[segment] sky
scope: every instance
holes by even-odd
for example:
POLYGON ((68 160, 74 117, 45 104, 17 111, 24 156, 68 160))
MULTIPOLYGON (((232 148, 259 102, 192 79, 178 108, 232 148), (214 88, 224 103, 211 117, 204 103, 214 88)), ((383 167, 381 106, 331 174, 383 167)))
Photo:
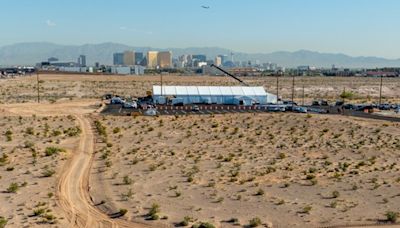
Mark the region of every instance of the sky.
POLYGON ((0 46, 23 42, 50 42, 60 44, 76 45, 109 42, 121 43, 133 46, 141 46, 161 48, 208 47, 220 47, 248 53, 268 53, 276 51, 288 51, 307 50, 331 53, 342 53, 354 56, 376 56, 390 58, 400 58, 400 0, 395 0, 0 0, 0 46), (202 5, 211 7, 205 10, 202 5))

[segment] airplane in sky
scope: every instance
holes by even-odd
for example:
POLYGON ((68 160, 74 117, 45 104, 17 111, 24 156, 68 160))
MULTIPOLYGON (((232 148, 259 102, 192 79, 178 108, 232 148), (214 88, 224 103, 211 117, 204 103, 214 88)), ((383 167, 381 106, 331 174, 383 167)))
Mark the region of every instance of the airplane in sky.
POLYGON ((202 5, 201 7, 205 9, 210 9, 210 6, 206 6, 202 5))

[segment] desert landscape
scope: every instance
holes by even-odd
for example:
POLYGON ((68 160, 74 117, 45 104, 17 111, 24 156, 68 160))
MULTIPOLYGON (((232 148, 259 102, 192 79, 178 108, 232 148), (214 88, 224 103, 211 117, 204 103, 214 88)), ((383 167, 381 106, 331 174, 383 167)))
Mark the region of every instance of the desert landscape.
MULTIPOLYGON (((40 75, 41 104, 37 104, 36 76, 0 80, 0 187, 0 223, 10 227, 222 227, 314 227, 374 225, 380 222, 391 226, 400 210, 400 179, 399 175, 400 145, 400 123, 389 122, 334 115, 275 113, 142 117, 122 117, 101 115, 101 96, 107 92, 127 96, 144 96, 153 84, 159 83, 160 76, 127 77, 118 76, 56 75, 40 75)), ((318 98, 336 102, 344 87, 355 94, 355 102, 376 101, 379 95, 379 78, 345 78, 305 77, 296 79, 296 100, 301 100, 303 81, 307 102, 318 98)), ((163 76, 164 83, 172 85, 236 85, 230 78, 216 77, 163 76)), ((386 78, 383 89, 385 102, 400 102, 400 81, 396 78, 386 78)), ((276 78, 244 78, 251 85, 262 85, 270 92, 276 92, 276 78)), ((285 99, 291 96, 291 78, 280 78, 280 93, 285 99)))
MULTIPOLYGON (((72 99, 83 98, 98 99, 106 93, 112 93, 124 96, 130 96, 134 97, 145 96, 147 91, 151 91, 154 84, 160 85, 161 75, 131 76, 76 75, 72 74, 39 74, 40 97, 43 101, 54 102, 61 99, 72 99)), ((349 91, 354 93, 353 100, 360 103, 373 102, 378 103, 379 94, 380 78, 350 77, 304 77, 295 77, 295 101, 302 102, 303 96, 303 85, 305 102, 311 103, 313 99, 325 99, 332 102, 340 99, 340 95, 344 90, 349 91)), ((19 77, 14 79, 0 80, 0 103, 20 103, 37 101, 37 78, 35 74, 31 76, 19 77)), ((230 86, 239 85, 236 81, 231 78, 223 76, 218 77, 214 76, 193 76, 163 75, 163 85, 211 85, 230 86)), ((383 83, 382 92, 384 100, 388 102, 400 103, 399 95, 400 93, 400 80, 397 78, 385 78, 383 83)), ((276 94, 277 84, 277 77, 242 77, 242 79, 252 86, 263 86, 268 92, 276 94)), ((285 99, 290 99, 292 92, 292 77, 279 77, 279 96, 285 99)))

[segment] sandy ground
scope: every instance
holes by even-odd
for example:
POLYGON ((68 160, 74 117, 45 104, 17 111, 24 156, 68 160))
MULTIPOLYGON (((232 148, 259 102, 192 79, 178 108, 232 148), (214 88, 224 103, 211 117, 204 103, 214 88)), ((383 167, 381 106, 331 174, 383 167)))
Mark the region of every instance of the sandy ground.
MULTIPOLYGON (((8 227, 28 227, 48 225, 53 225, 63 227, 147 227, 142 224, 136 224, 122 219, 112 218, 98 209, 92 200, 89 193, 90 185, 90 170, 92 165, 94 136, 92 131, 90 113, 96 113, 96 102, 88 100, 87 101, 46 104, 30 104, 0 105, 0 116, 4 117, 3 130, 3 135, 10 135, 6 130, 12 130, 12 137, 16 137, 10 141, 7 137, 5 142, 2 146, 2 156, 7 155, 1 165, 7 166, 7 172, 14 172, 0 179, 1 186, 9 186, 13 183, 17 184, 18 191, 11 193, 8 187, 0 194, 1 200, 8 203, 2 205, 0 212, 8 221, 8 227), (63 151, 51 156, 42 155, 44 150, 55 144, 63 151), (72 122, 74 129, 80 129, 74 133, 74 139, 69 139, 70 130, 72 122), (44 179, 44 173, 49 170, 55 173, 44 179), (37 151, 35 162, 32 163, 33 151, 37 151), (26 146, 28 142, 33 142, 33 146, 26 146), (44 149, 45 144, 51 143, 44 149), (37 137, 31 139, 30 135, 37 137), (56 130, 62 132, 56 134, 56 130)), ((101 188, 93 191, 101 191, 101 188)))
POLYGON ((102 178, 101 185, 109 197, 106 203, 111 202, 119 207, 128 209, 130 218, 137 220, 144 220, 152 204, 158 204, 161 209, 159 216, 169 218, 162 223, 172 225, 180 223, 187 215, 195 221, 207 221, 222 227, 235 227, 229 221, 234 218, 240 225, 247 225, 250 219, 258 217, 266 224, 272 224, 276 227, 315 227, 333 225, 358 224, 372 224, 384 217, 386 211, 400 211, 399 175, 400 145, 400 124, 343 117, 288 114, 228 114, 230 115, 172 117, 164 116, 154 119, 142 117, 104 117, 100 120, 107 129, 107 144, 99 142, 96 147, 97 154, 93 167, 102 178))
MULTIPOLYGON (((49 101, 55 101, 61 99, 98 98, 107 93, 112 93, 127 96, 145 96, 147 91, 152 91, 152 84, 160 84, 160 76, 98 76, 76 75, 58 75, 44 74, 39 76, 40 80, 40 89, 41 99, 49 101)), ((378 102, 380 79, 376 78, 344 77, 297 77, 295 84, 295 99, 301 103, 303 95, 303 84, 305 101, 310 103, 314 99, 326 99, 334 103, 338 99, 343 90, 351 91, 355 94, 356 102, 378 102)), ((36 76, 22 77, 14 79, 0 80, 0 103, 19 103, 33 101, 37 101, 37 83, 36 76)), ((228 77, 190 76, 163 76, 163 85, 239 85, 236 81, 228 77)), ((383 91, 384 102, 395 102, 400 103, 399 95, 400 93, 400 78, 384 78, 383 91)), ((263 86, 269 92, 276 94, 277 89, 276 84, 276 78, 272 77, 244 77, 243 80, 254 86, 263 86)), ((285 99, 291 99, 292 78, 288 77, 280 78, 279 87, 279 95, 285 99)))
MULTIPOLYGON (((98 97, 108 92, 141 97, 160 79, 156 76, 134 77, 121 77, 42 75, 41 80, 42 104, 35 104, 35 76, 0 81, 0 141, 0 215, 8 220, 7 227, 174 227, 186 219, 189 225, 209 222, 218 227, 247 226, 251 218, 260 218, 264 226, 285 227, 315 227, 337 225, 373 224, 378 220, 384 219, 387 211, 400 211, 399 172, 400 124, 346 117, 293 114, 239 114, 172 117, 120 117, 102 116, 97 113, 100 106, 98 97), (45 152, 49 146, 63 150, 47 157, 45 152), (106 129, 100 135, 95 121, 106 129), (153 220, 149 220, 152 206, 153 210, 153 220), (119 209, 127 209, 123 216, 119 209), (75 135, 71 129, 80 129, 75 135)), ((307 77, 307 88, 313 96, 336 99, 338 89, 347 84, 364 100, 375 100, 379 79, 367 78, 363 79, 307 77)), ((237 85, 231 79, 225 78, 164 76, 165 84, 184 84, 237 85)), ((384 92, 389 100, 399 100, 399 79, 387 79, 384 92)), ((275 78, 245 78, 255 85, 262 85, 273 91, 275 78)), ((290 96, 290 78, 281 80, 283 96, 290 96)))

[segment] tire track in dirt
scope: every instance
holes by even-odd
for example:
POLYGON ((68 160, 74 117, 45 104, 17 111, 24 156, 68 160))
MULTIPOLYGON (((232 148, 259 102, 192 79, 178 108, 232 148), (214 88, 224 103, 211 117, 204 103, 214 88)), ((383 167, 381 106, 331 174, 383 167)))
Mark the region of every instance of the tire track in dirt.
POLYGON ((116 218, 111 218, 100 210, 96 208, 91 199, 89 191, 90 175, 93 160, 94 144, 94 134, 90 123, 90 119, 87 114, 95 112, 93 101, 75 102, 69 102, 53 104, 31 104, 33 103, 18 104, 0 105, 0 108, 6 110, 8 113, 16 115, 33 115, 44 116, 73 115, 78 122, 82 131, 80 137, 79 144, 63 167, 57 180, 56 191, 57 208, 60 212, 60 216, 64 217, 68 227, 91 228, 106 228, 110 227, 115 228, 119 227, 124 228, 146 228, 151 226, 116 218))
POLYGON ((59 180, 57 187, 57 196, 60 208, 65 212, 70 227, 83 227, 87 228, 98 227, 148 227, 142 224, 138 224, 120 219, 113 219, 99 210, 94 206, 89 193, 89 187, 90 173, 94 149, 94 135, 88 118, 82 115, 75 115, 75 116, 79 123, 82 131, 79 145, 72 157, 65 166, 65 169, 59 180))

